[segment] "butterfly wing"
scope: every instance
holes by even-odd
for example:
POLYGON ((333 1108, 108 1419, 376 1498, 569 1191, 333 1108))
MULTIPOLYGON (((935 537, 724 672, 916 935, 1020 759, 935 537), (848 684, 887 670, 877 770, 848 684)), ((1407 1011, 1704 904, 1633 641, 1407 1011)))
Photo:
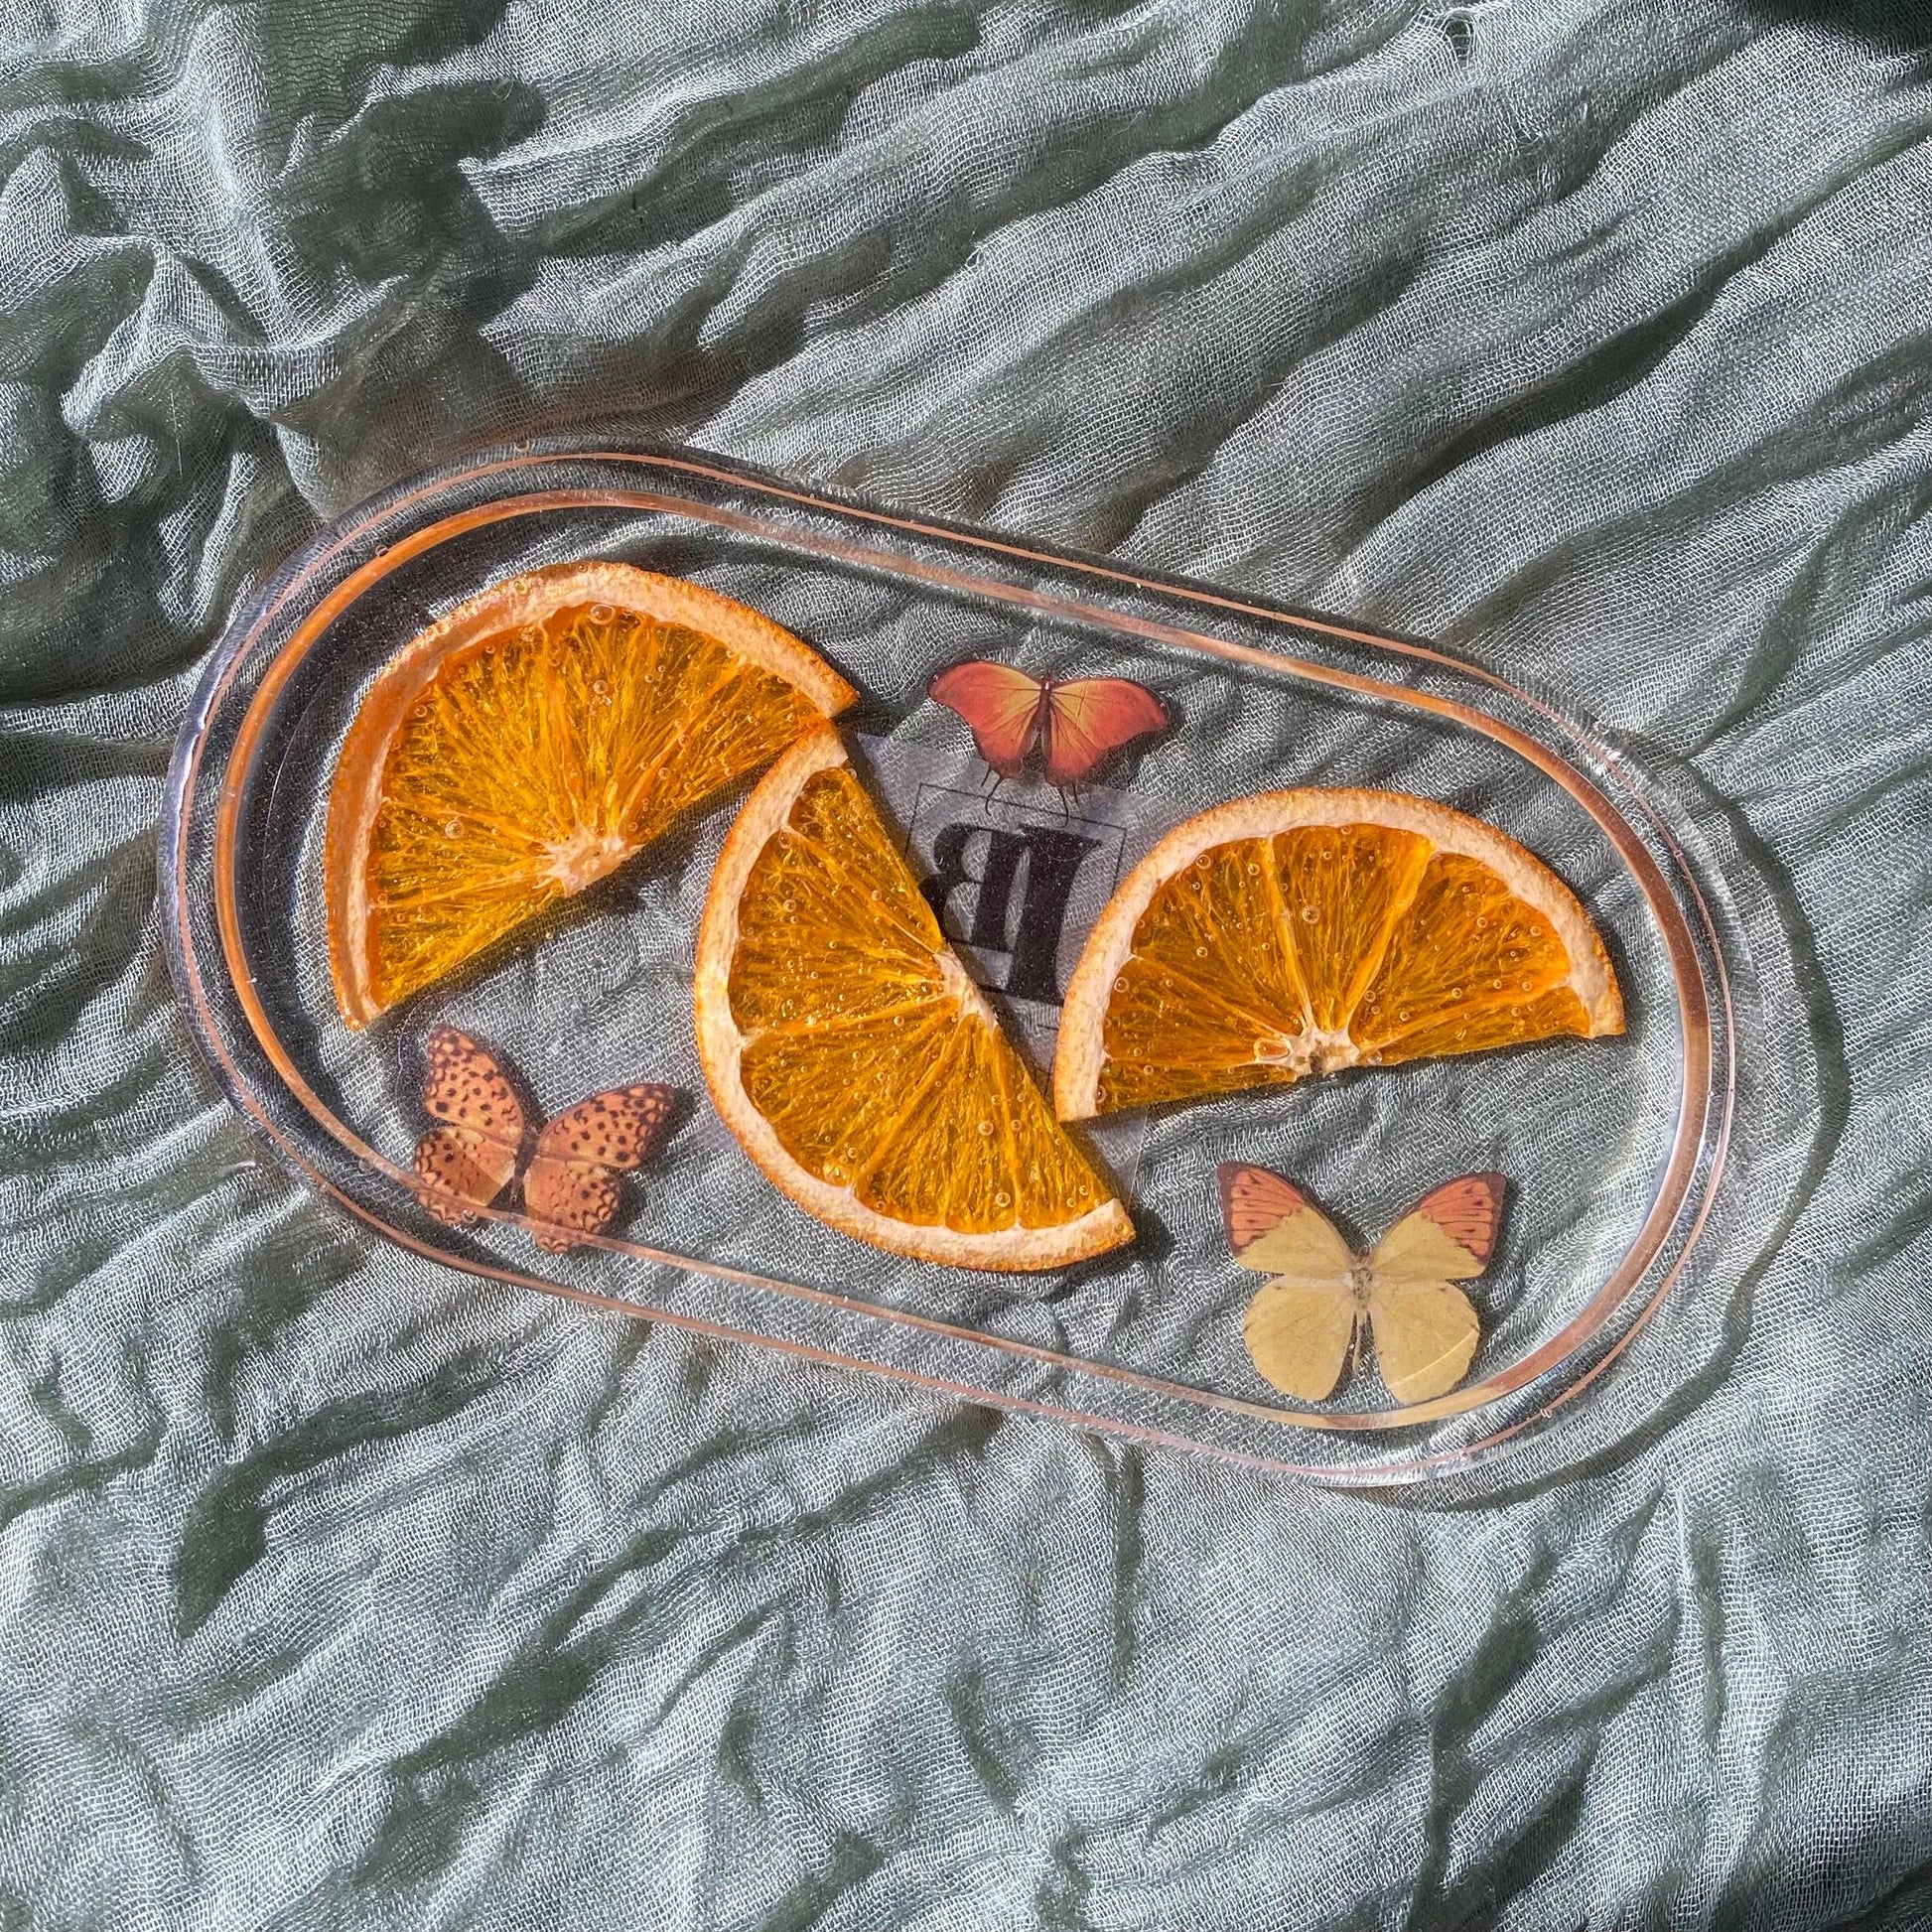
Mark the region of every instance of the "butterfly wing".
POLYGON ((1479 1342, 1479 1323, 1470 1297, 1448 1281, 1377 1281, 1371 1284, 1368 1309, 1382 1380, 1399 1402, 1422 1402, 1446 1393, 1464 1377, 1479 1342))
POLYGON ((465 1203, 485 1206, 492 1204, 515 1173, 517 1149, 464 1126, 440 1126, 421 1138, 413 1157, 414 1172, 427 1185, 418 1191, 418 1199, 429 1214, 443 1225, 460 1225, 479 1218, 465 1203))
POLYGON ((1373 1249, 1369 1261, 1379 1276, 1389 1279, 1463 1281, 1480 1276, 1490 1259, 1497 1237, 1506 1182, 1501 1174, 1480 1173, 1461 1176, 1433 1191, 1397 1222, 1373 1249))
POLYGON ((1496 1173, 1464 1175, 1433 1191, 1383 1237, 1370 1255, 1369 1312, 1383 1382, 1399 1402, 1425 1401, 1449 1391, 1465 1376, 1479 1343, 1479 1324, 1473 1303, 1455 1284, 1480 1275, 1494 1250, 1506 1182, 1496 1173))
POLYGON ((1244 1320, 1244 1339, 1258 1372, 1274 1387, 1303 1400, 1319 1401, 1332 1394, 1342 1371, 1356 1327, 1356 1308, 1348 1280, 1354 1257, 1346 1242, 1299 1188, 1282 1176, 1257 1167, 1228 1163, 1217 1171, 1228 1241, 1240 1266, 1277 1277, 1256 1293, 1244 1320))
POLYGON ((1264 1169, 1229 1162, 1218 1169, 1223 1215, 1229 1241, 1239 1265, 1259 1273, 1316 1281, 1345 1280, 1354 1260, 1353 1252, 1325 1216, 1289 1180, 1264 1169))
POLYGON ((444 1123, 424 1136, 414 1152, 413 1170, 428 1185, 417 1195, 428 1212, 444 1225, 457 1225, 477 1218, 464 1203, 486 1206, 494 1201, 514 1174, 527 1127, 526 1114, 504 1065, 490 1047, 452 1026, 436 1026, 424 1041, 423 1107, 432 1119, 444 1123))
POLYGON ((1256 1369, 1273 1387, 1305 1401, 1322 1401, 1332 1394, 1340 1378, 1355 1331, 1358 1311, 1344 1277, 1326 1283, 1283 1277, 1267 1284, 1253 1298, 1244 1320, 1244 1339, 1256 1369))
POLYGON ((494 1051, 479 1039, 449 1025, 432 1027, 424 1041, 425 1073, 421 1104, 432 1119, 469 1129, 519 1149, 527 1127, 526 1115, 505 1066, 494 1051))
POLYGON ((523 1183, 525 1207, 533 1221, 544 1224, 531 1232, 538 1246, 556 1252, 574 1246, 576 1234, 604 1232, 615 1219, 621 1199, 618 1174, 640 1168, 653 1157, 667 1128, 676 1096, 673 1088, 651 1083, 640 1083, 593 1096, 565 1111, 542 1130, 523 1183))
POLYGON ((960 717, 971 729, 979 756, 1003 778, 1018 777, 1041 731, 1045 690, 1040 681, 1018 667, 976 659, 937 673, 928 684, 928 695, 960 717))
POLYGON ((1056 787, 1083 783, 1111 755, 1137 739, 1168 729, 1168 709, 1154 693, 1134 681, 1118 678, 1086 678, 1051 687, 1047 702, 1045 779, 1056 787))

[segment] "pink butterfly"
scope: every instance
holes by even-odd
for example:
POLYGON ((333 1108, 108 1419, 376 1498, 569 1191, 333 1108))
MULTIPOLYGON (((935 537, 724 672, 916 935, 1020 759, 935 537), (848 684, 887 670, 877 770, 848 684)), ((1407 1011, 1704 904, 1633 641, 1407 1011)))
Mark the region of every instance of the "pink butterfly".
POLYGON ((413 1170, 428 1185, 417 1193, 427 1212, 447 1226, 478 1219, 469 1206, 492 1206, 529 1155, 522 1181, 523 1202, 537 1246, 557 1253, 579 1244, 579 1235, 603 1233, 616 1218, 621 1202, 620 1173, 644 1167, 662 1142, 677 1095, 673 1088, 642 1082, 591 1096, 544 1124, 533 1123, 501 1058, 477 1038, 451 1026, 438 1025, 426 1036, 423 1108, 439 1124, 415 1148, 413 1170))
POLYGON ((1166 705, 1143 685, 1123 678, 1083 678, 1064 682, 1036 677, 1013 665, 974 659, 937 673, 928 684, 928 695, 960 717, 971 729, 979 756, 1003 779, 1017 778, 1031 760, 1039 759, 1046 782, 1061 788, 1083 784, 1114 755, 1136 740, 1166 730, 1170 721, 1166 705))

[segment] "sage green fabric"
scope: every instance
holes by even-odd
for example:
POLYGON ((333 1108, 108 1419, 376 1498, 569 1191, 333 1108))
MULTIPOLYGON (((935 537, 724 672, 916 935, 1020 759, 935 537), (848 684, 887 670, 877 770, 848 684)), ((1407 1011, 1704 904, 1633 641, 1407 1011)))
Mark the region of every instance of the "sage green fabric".
POLYGON ((1529 0, 763 5, 470 0, 11 0, 0 125, 0 1928, 1389 1928, 1916 1927, 1932 1921, 1932 1652, 1927 1646, 1928 878, 1932 540, 1932 83, 1911 14, 1529 0), (1770 891, 1817 1089, 1782 1241, 1742 1290, 1725 1357, 1636 1440, 1555 1479, 1472 1500, 1365 1500, 1093 1440, 420 1270, 398 1298, 357 1232, 254 1157, 172 1007, 152 882, 163 767, 199 667, 250 574, 369 489, 474 438, 620 407, 717 449, 923 511, 990 522, 1455 641, 1690 765, 1770 891))

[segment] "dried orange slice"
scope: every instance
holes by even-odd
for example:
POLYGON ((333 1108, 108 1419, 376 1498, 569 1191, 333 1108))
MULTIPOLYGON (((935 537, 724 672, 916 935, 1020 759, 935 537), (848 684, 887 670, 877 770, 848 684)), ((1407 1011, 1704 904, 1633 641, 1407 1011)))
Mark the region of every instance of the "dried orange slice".
POLYGON ((716 1105, 755 1163, 791 1199, 829 1225, 887 1251, 953 1265, 1012 1271, 1057 1267, 1124 1244, 1134 1228, 1103 1178, 1052 1118, 1043 1095, 950 948, 854 772, 837 733, 826 727, 800 742, 765 774, 741 810, 714 872, 701 923, 694 990, 698 1052, 716 1105))
POLYGON ((551 903, 584 890, 852 701, 853 690, 802 642, 758 613, 702 586, 609 561, 554 565, 492 586, 421 632, 388 663, 361 702, 339 759, 329 809, 324 866, 333 979, 342 1016, 354 1029, 471 959, 551 903))
POLYGON ((1388 792, 1311 788, 1262 794, 1217 807, 1172 830, 1127 877, 1101 914, 1068 985, 1053 1070, 1055 1110, 1063 1121, 1154 1103, 1203 1098, 1354 1066, 1469 1052, 1561 1035, 1620 1034, 1624 1016, 1613 972, 1595 928, 1570 890, 1532 854, 1483 821, 1427 801, 1388 792))

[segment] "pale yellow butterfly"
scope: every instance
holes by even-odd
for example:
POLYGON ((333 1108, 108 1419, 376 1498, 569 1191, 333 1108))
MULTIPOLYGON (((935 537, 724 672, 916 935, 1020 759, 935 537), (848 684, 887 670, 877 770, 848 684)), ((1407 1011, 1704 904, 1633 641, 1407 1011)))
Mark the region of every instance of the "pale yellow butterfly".
POLYGON ((1365 1328, 1372 1332, 1383 1383, 1399 1402, 1421 1402, 1445 1393, 1460 1382, 1476 1352, 1480 1326, 1470 1298, 1453 1284, 1481 1275, 1495 1247, 1506 1180, 1496 1173, 1464 1174, 1435 1189, 1399 1220, 1366 1255, 1359 1255, 1295 1183, 1265 1170, 1229 1162, 1218 1170, 1228 1241, 1240 1266, 1273 1277, 1254 1297, 1244 1322, 1244 1339, 1257 1369, 1275 1388, 1309 1402, 1332 1396, 1365 1328))

